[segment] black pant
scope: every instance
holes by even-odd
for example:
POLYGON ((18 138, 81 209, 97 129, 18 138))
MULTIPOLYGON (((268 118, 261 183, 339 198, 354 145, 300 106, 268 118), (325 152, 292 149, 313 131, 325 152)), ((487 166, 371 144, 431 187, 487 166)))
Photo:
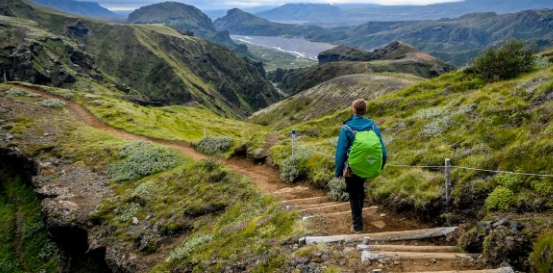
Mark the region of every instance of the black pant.
POLYGON ((365 179, 362 178, 352 173, 350 177, 345 177, 346 191, 349 195, 350 203, 352 214, 353 225, 354 231, 363 231, 363 225, 362 212, 364 200, 366 196, 364 186, 365 179))

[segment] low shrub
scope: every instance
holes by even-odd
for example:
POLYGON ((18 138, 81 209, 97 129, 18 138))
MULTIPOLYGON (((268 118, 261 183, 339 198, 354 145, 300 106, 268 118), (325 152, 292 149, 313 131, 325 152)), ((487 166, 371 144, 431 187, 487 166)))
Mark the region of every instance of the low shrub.
POLYGON ((481 76, 486 80, 490 82, 500 80, 512 79, 522 73, 530 71, 534 65, 534 58, 532 50, 525 49, 526 45, 524 41, 510 40, 505 43, 501 48, 497 49, 493 48, 489 48, 486 52, 475 59, 471 66, 472 70, 481 76))
POLYGON ((205 244, 210 242, 213 238, 213 235, 209 234, 200 234, 202 235, 197 235, 192 237, 184 243, 184 245, 175 249, 171 251, 170 256, 169 255, 170 260, 187 258, 186 257, 188 256, 193 253, 193 252, 197 247, 205 244))
POLYGON ((553 232, 548 233, 543 235, 538 238, 534 245, 533 250, 529 258, 529 262, 534 272, 541 273, 548 273, 553 272, 553 232))
POLYGON ((41 105, 49 108, 62 108, 66 106, 65 102, 60 101, 56 99, 53 99, 49 100, 43 100, 41 103, 41 105))
POLYGON ((346 191, 346 187, 345 180, 343 179, 333 178, 328 182, 329 192, 327 193, 327 197, 333 201, 338 201, 336 202, 345 201, 349 201, 349 195, 346 191))
POLYGON ((195 144, 196 149, 201 152, 203 153, 212 155, 213 154, 226 152, 230 147, 233 140, 233 138, 231 137, 209 137, 209 136, 203 138, 195 144))
POLYGON ((284 180, 289 182, 292 183, 300 176, 300 171, 298 165, 300 160, 296 157, 290 157, 282 164, 281 169, 280 177, 284 180))
POLYGON ((501 211, 506 210, 510 208, 514 201, 514 193, 510 190, 502 186, 497 186, 494 190, 487 198, 485 202, 488 209, 493 210, 497 210, 501 211))
POLYGON ((106 172, 114 181, 121 181, 132 180, 151 174, 166 170, 175 167, 179 160, 177 153, 173 150, 163 147, 156 146, 147 142, 140 141, 126 144, 120 149, 119 157, 122 159, 114 164, 107 165, 106 172))
POLYGON ((9 90, 5 92, 7 94, 13 96, 17 96, 34 97, 38 97, 41 95, 36 94, 20 88, 10 88, 9 90))

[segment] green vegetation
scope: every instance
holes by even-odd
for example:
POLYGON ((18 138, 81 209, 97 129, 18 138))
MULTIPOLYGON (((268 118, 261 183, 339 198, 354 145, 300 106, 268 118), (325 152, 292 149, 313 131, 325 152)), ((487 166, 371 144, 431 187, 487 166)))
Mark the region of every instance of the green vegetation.
POLYGON ((3 271, 8 272, 20 273, 27 272, 57 272, 58 269, 59 259, 57 248, 54 243, 49 240, 46 229, 40 215, 40 201, 35 197, 33 188, 24 184, 17 178, 10 178, 2 173, 2 184, 0 184, 0 231, 0 267, 3 271))
POLYGON ((195 145, 196 149, 201 152, 206 154, 213 155, 219 153, 223 153, 227 151, 231 146, 233 139, 230 137, 205 137, 198 141, 195 145))
POLYGON ((39 95, 28 91, 20 88, 10 88, 9 90, 5 92, 7 94, 12 96, 16 96, 33 97, 39 97, 39 95))
POLYGON ((66 103, 62 101, 56 99, 53 99, 49 100, 43 100, 40 104, 43 106, 50 108, 64 108, 66 105, 66 103))
POLYGON ((232 137, 237 144, 248 139, 255 134, 265 134, 270 131, 265 127, 230 119, 221 118, 206 109, 182 106, 174 106, 156 107, 142 106, 108 95, 91 95, 78 92, 75 100, 83 105, 104 122, 116 128, 135 134, 142 135, 158 139, 193 143, 203 138, 205 129, 206 135, 210 137, 221 137, 225 136, 232 137))
POLYGON ((509 79, 513 78, 523 73, 530 71, 533 67, 535 58, 532 51, 523 49, 526 45, 523 41, 511 40, 506 42, 500 49, 490 48, 483 53, 482 55, 475 59, 471 66, 474 70, 478 74, 488 81, 493 81, 509 79))
POLYGON ((533 247, 533 251, 530 256, 529 261, 534 271, 538 273, 544 273, 553 271, 553 234, 548 233, 540 236, 537 240, 533 247))
POLYGON ((328 182, 328 186, 329 190, 327 195, 330 200, 336 201, 338 202, 349 201, 349 195, 346 191, 346 187, 345 180, 343 179, 333 178, 328 182))
POLYGON ((179 163, 178 157, 176 151, 167 148, 154 146, 155 145, 145 142, 134 142, 123 145, 120 149, 119 156, 120 160, 113 164, 107 166, 106 173, 115 181, 120 181, 133 180, 138 178, 170 169, 178 165, 179 163))

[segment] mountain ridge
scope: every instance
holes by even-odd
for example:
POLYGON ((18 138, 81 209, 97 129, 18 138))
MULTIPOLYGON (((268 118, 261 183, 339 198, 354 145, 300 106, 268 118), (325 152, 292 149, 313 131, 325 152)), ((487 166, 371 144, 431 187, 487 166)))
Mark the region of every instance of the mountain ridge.
POLYGON ((119 16, 108 9, 103 7, 96 2, 88 1, 59 0, 30 0, 32 2, 45 7, 52 8, 56 9, 60 11, 72 14, 85 16, 92 17, 102 17, 106 18, 119 17, 119 16))

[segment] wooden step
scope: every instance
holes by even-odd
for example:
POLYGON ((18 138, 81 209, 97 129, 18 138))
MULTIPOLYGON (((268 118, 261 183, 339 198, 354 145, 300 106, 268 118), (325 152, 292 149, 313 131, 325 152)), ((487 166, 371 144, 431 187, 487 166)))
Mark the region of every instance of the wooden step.
POLYGON ((347 204, 349 209, 349 203, 338 202, 334 202, 330 201, 331 202, 327 202, 316 204, 311 204, 299 205, 295 205, 295 206, 300 208, 303 209, 320 208, 331 207, 338 205, 342 205, 347 204))
POLYGON ((310 198, 294 199, 288 200, 284 200, 283 203, 287 205, 295 205, 293 206, 303 205, 318 204, 327 202, 330 200, 326 197, 312 197, 310 198))
POLYGON ((355 234, 340 235, 322 236, 308 236, 300 239, 300 242, 303 238, 307 244, 318 242, 322 242, 326 243, 342 241, 347 240, 359 240, 366 238, 368 242, 375 241, 393 241, 410 240, 414 240, 438 237, 444 236, 451 233, 457 229, 457 227, 443 227, 441 228, 423 229, 417 230, 413 230, 390 232, 375 233, 355 234))
POLYGON ((479 258, 480 254, 451 253, 447 253, 439 252, 435 253, 429 252, 400 252, 378 251, 368 251, 366 250, 362 252, 362 261, 383 259, 406 260, 434 259, 439 260, 444 260, 467 259, 474 259, 479 258))
POLYGON ((410 273, 419 273, 423 272, 434 273, 514 273, 514 270, 510 267, 500 267, 502 268, 492 269, 476 270, 456 271, 431 271, 411 272, 407 272, 410 273))
POLYGON ((350 204, 348 203, 333 203, 335 204, 331 204, 323 206, 319 206, 302 209, 299 210, 300 213, 315 213, 320 214, 323 212, 328 211, 332 209, 337 210, 341 210, 345 211, 345 210, 350 208, 350 204))
POLYGON ((392 252, 396 251, 403 252, 448 252, 452 253, 461 251, 460 247, 454 246, 435 246, 431 245, 427 246, 422 246, 400 245, 358 245, 356 250, 363 251, 385 251, 392 252))
MULTIPOLYGON (((308 219, 318 217, 328 217, 339 216, 345 214, 351 214, 351 210, 349 207, 348 209, 343 211, 330 213, 326 213, 313 215, 303 217, 303 220, 307 220, 308 219)), ((368 216, 365 214, 371 214, 376 213, 377 209, 378 211, 378 206, 370 206, 372 207, 364 208, 363 211, 363 215, 366 216, 368 216)))

